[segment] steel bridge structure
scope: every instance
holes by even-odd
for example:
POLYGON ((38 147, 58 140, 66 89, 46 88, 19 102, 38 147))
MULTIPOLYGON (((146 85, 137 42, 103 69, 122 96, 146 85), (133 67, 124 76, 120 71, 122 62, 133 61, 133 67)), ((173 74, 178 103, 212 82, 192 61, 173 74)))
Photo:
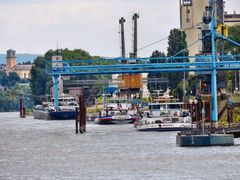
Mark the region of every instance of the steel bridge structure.
POLYGON ((55 65, 47 66, 46 71, 48 74, 53 76, 55 107, 58 108, 58 79, 60 76, 83 75, 116 74, 120 74, 129 73, 127 74, 141 73, 178 72, 207 72, 211 73, 212 116, 211 118, 212 122, 218 122, 217 91, 217 71, 230 70, 240 70, 240 55, 218 55, 215 50, 215 42, 216 38, 220 38, 228 41, 236 45, 236 46, 240 46, 240 44, 216 32, 215 31, 214 13, 212 13, 211 26, 211 33, 212 53, 207 55, 193 56, 176 56, 166 57, 148 58, 150 57, 142 58, 114 58, 110 59, 86 60, 75 60, 53 61, 55 65), (94 65, 92 64, 97 61, 108 61, 115 62, 111 65, 94 65), (131 61, 133 60, 139 63, 135 64, 121 64, 122 61, 131 61), (77 66, 72 64, 77 62, 83 62, 88 65, 77 66), (158 61, 158 60, 165 63, 150 63, 151 60, 158 61), (194 61, 186 62, 190 59, 194 61), (176 62, 179 60, 184 62, 176 62))

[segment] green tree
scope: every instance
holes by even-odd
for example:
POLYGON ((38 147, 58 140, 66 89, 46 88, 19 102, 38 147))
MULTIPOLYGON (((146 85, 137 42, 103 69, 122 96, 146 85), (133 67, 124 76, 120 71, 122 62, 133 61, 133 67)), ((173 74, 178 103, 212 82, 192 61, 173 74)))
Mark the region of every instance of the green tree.
POLYGON ((62 55, 64 60, 75 60, 90 59, 92 58, 88 52, 81 49, 78 49, 70 50, 67 48, 64 49, 52 50, 47 51, 44 56, 46 60, 51 60, 53 55, 61 54, 62 55))
MULTIPOLYGON (((152 53, 151 58, 152 58, 154 59, 150 59, 150 63, 164 63, 165 61, 165 54, 162 52, 158 52, 160 51, 156 50, 152 53)), ((152 82, 148 82, 148 88, 150 92, 154 92, 152 91, 155 90, 162 89, 166 91, 167 87, 167 83, 163 83, 156 81, 154 82, 150 81, 152 82)), ((167 78, 167 73, 163 73, 159 72, 160 73, 148 73, 148 77, 149 79, 158 78, 167 78)))
POLYGON ((3 86, 7 86, 8 84, 8 79, 7 75, 4 71, 0 71, 0 84, 3 86))
POLYGON ((0 83, 1 85, 9 88, 15 86, 15 84, 21 81, 21 80, 17 73, 15 72, 10 72, 8 76, 5 72, 1 71, 0 74, 0 83))
MULTIPOLYGON (((230 26, 229 29, 229 34, 228 38, 229 38, 234 41, 240 43, 240 35, 239 37, 240 31, 240 25, 236 25, 234 26, 230 26)), ((239 55, 240 53, 240 47, 230 42, 226 41, 224 46, 225 48, 225 53, 231 54, 234 55, 239 55)))
POLYGON ((8 81, 9 81, 8 85, 11 87, 15 85, 17 83, 21 81, 21 80, 17 73, 15 72, 11 72, 10 74, 9 72, 8 81))
MULTIPOLYGON (((220 73, 218 73, 218 82, 224 82, 227 87, 229 81, 233 82, 231 85, 233 86, 229 89, 234 90, 237 86, 237 84, 235 84, 235 78, 237 78, 237 82, 239 82, 239 76, 235 77, 237 73, 238 74, 240 74, 236 71, 224 71, 220 73)), ((224 44, 224 50, 225 54, 238 55, 240 55, 240 47, 228 41, 225 41, 224 44)), ((234 41, 240 43, 240 35, 239 37, 240 31, 240 25, 236 25, 234 26, 230 26, 228 31, 229 36, 227 37, 234 41)), ((240 60, 240 58, 238 57, 235 59, 240 60)))
MULTIPOLYGON (((46 90, 46 86, 48 79, 48 77, 45 71, 46 63, 44 57, 37 57, 34 61, 34 66, 32 66, 31 73, 30 85, 32 93, 32 94, 36 96, 36 97, 39 96, 45 95, 46 90)), ((36 98, 35 99, 35 103, 39 103, 40 101, 40 99, 36 98)))
POLYGON ((32 64, 31 61, 27 60, 29 61, 23 62, 21 63, 24 65, 28 65, 32 64))
POLYGON ((18 111, 19 109, 19 101, 20 95, 23 95, 24 99, 24 107, 27 109, 32 108, 33 104, 33 101, 30 94, 30 87, 28 86, 19 86, 17 83, 16 85, 6 90, 1 90, 0 88, 0 112, 5 112, 18 111))
MULTIPOLYGON (((178 29, 172 29, 168 38, 168 49, 167 47, 168 52, 167 55, 170 56, 175 56, 177 53, 177 56, 188 56, 188 52, 186 49, 185 51, 183 50, 187 48, 186 36, 185 32, 181 31, 178 29)), ((182 100, 183 94, 183 90, 181 86, 179 86, 179 82, 180 84, 184 77, 184 73, 182 72, 170 72, 172 73, 168 73, 169 87, 171 89, 171 93, 175 96, 182 100)), ((181 59, 176 59, 170 61, 172 62, 189 62, 189 60, 185 58, 179 58, 181 59)), ((187 73, 185 73, 186 75, 186 79, 187 77, 187 73)))

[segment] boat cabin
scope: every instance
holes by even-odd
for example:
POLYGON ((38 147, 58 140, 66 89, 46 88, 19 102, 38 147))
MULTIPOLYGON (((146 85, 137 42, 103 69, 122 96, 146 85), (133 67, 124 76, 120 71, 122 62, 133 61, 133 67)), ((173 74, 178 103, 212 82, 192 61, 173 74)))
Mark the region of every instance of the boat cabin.
POLYGON ((148 105, 151 116, 162 116, 171 115, 180 116, 180 114, 184 106, 184 103, 182 102, 176 102, 174 103, 170 102, 168 103, 149 103, 148 105))
MULTIPOLYGON (((63 95, 65 96, 61 96, 58 98, 59 102, 60 107, 61 106, 66 105, 77 106, 78 105, 77 100, 77 99, 71 96, 69 96, 63 95)), ((51 98, 51 102, 54 103, 54 98, 51 98)))
POLYGON ((131 106, 131 102, 126 99, 108 99, 107 106, 107 108, 120 109, 130 109, 132 105, 131 106))

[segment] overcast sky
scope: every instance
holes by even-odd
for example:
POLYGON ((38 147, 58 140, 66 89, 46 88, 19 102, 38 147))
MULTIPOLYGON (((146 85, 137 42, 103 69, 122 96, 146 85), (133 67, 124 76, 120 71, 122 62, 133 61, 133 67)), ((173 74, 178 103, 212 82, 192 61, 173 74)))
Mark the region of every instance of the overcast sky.
MULTIPOLYGON (((170 28, 179 28, 179 0, 88 0, 0 0, 0 53, 5 53, 7 49, 11 48, 15 49, 18 53, 32 53, 43 54, 50 49, 56 49, 58 43, 60 48, 66 48, 73 49, 80 48, 86 50, 92 55, 98 55, 112 57, 116 57, 120 56, 119 24, 118 21, 122 16, 126 19, 125 28, 125 34, 126 52, 129 53, 132 48, 132 14, 139 13, 140 17, 138 21, 138 49, 160 39, 165 38, 169 35, 170 28)), ((166 51, 167 40, 140 51, 138 55, 143 57, 148 56, 155 50, 166 51)), ((240 0, 226 0, 226 11, 231 12, 235 10, 240 13, 240 0)))

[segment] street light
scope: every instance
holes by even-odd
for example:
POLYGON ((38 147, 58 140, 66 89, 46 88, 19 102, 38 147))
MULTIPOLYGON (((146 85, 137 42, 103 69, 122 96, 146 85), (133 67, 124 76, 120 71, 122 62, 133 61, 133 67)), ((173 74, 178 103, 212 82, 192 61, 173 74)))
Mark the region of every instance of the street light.
POLYGON ((202 134, 205 134, 205 128, 204 130, 205 126, 205 110, 202 106, 201 114, 202 112, 202 134))
POLYGON ((197 117, 195 116, 199 114, 199 112, 196 112, 200 110, 197 108, 198 100, 196 99, 192 100, 191 98, 189 101, 189 103, 191 108, 189 109, 191 109, 191 113, 192 121, 193 123, 193 115, 194 113, 195 120, 196 122, 197 117))
POLYGON ((190 107, 191 121, 191 125, 193 122, 193 107, 192 103, 193 105, 193 100, 191 98, 189 101, 190 107))

